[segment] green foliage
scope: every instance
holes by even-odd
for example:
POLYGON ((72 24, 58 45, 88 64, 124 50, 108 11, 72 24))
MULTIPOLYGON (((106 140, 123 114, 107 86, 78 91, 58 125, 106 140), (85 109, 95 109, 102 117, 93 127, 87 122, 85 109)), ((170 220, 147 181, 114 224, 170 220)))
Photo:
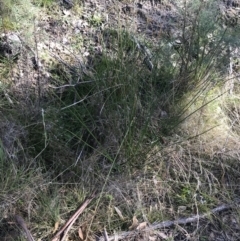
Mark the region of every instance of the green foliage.
POLYGON ((193 200, 193 195, 191 189, 188 187, 183 187, 180 191, 180 193, 178 194, 176 194, 176 198, 178 199, 178 203, 182 205, 183 204, 187 204, 191 203, 192 198, 193 200))
POLYGON ((0 143, 0 162, 2 163, 3 162, 5 157, 4 152, 4 151, 1 141, 0 143))
MULTIPOLYGON (((87 156, 97 150, 104 146, 105 150, 101 154, 111 163, 118 152, 124 137, 123 149, 126 156, 130 155, 132 160, 130 165, 134 163, 139 151, 143 154, 141 148, 141 141, 135 142, 135 138, 145 139, 152 138, 150 134, 153 131, 149 125, 150 121, 150 114, 144 115, 149 111, 151 112, 155 105, 156 100, 157 92, 153 94, 151 80, 148 83, 143 80, 151 76, 145 67, 145 71, 140 64, 136 66, 136 62, 139 54, 136 49, 136 45, 130 35, 126 32, 118 32, 114 30, 108 30, 104 32, 103 41, 110 41, 110 44, 116 47, 116 50, 109 53, 106 50, 100 58, 98 57, 94 63, 95 74, 94 78, 89 81, 88 77, 78 84, 67 87, 60 95, 57 92, 62 110, 55 115, 52 114, 52 110, 47 111, 47 120, 52 121, 58 119, 54 128, 60 127, 61 131, 54 135, 57 136, 70 147, 79 148, 83 149, 87 156), (114 142, 110 141, 114 138, 114 142)), ((74 66, 69 65, 69 69, 60 64, 55 65, 58 67, 52 67, 52 73, 60 85, 64 85, 64 83, 75 83, 74 70, 74 66)), ((139 158, 136 165, 140 165, 139 158)), ((158 138, 156 132, 154 138, 158 138)))
POLYGON ((36 183, 40 184, 40 180, 42 181, 37 169, 35 170, 29 167, 25 166, 18 165, 12 160, 6 157, 3 153, 3 149, 1 146, 0 170, 0 181, 1 195, 0 193, 1 212, 3 216, 6 210, 6 209, 11 210, 18 205, 22 207, 20 208, 25 208, 25 203, 29 201, 32 197, 32 195, 35 191, 34 190, 39 188, 39 186, 37 187, 36 183))
POLYGON ((94 13, 90 19, 89 20, 90 24, 94 26, 98 26, 102 24, 103 20, 103 19, 100 13, 94 13))
POLYGON ((1 31, 5 31, 19 29, 25 28, 25 31, 32 27, 32 22, 36 15, 38 10, 35 8, 30 0, 1 0, 0 3, 0 27, 1 31))
POLYGON ((239 31, 233 32, 231 28, 223 28, 221 20, 219 18, 220 13, 218 7, 218 1, 209 1, 203 2, 197 1, 188 5, 186 5, 183 11, 183 15, 185 16, 182 30, 182 34, 180 38, 181 48, 177 50, 180 58, 180 74, 188 76, 191 72, 190 79, 198 82, 198 79, 202 79, 214 68, 221 66, 218 70, 227 64, 226 60, 228 56, 228 47, 230 46, 239 45, 239 40, 233 36, 239 31), (189 22, 187 16, 191 16, 191 20, 189 22))
POLYGON ((51 190, 51 188, 50 187, 47 191, 40 193, 39 194, 38 198, 37 203, 40 209, 39 212, 43 214, 41 215, 43 218, 47 216, 48 218, 47 222, 48 221, 52 226, 59 220, 60 198, 58 193, 57 190, 51 190))
POLYGON ((54 2, 55 4, 56 0, 34 0, 34 3, 37 4, 38 4, 42 7, 49 7, 53 5, 54 2))

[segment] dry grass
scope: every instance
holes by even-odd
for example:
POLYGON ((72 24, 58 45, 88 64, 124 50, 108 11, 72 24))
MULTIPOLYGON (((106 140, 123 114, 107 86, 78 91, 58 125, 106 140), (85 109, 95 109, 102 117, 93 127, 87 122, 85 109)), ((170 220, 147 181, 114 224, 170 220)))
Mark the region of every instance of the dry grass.
MULTIPOLYGON (((54 16, 44 30, 34 30, 35 39, 30 44, 32 50, 36 51, 44 66, 37 70, 33 69, 25 46, 18 60, 5 59, 1 63, 1 80, 0 92, 3 97, 0 104, 0 132, 1 136, 0 157, 1 190, 0 195, 1 221, 19 212, 27 221, 34 236, 42 240, 50 238, 57 226, 61 226, 84 199, 93 188, 97 188, 99 195, 97 199, 78 220, 70 234, 73 240, 78 240, 77 233, 79 226, 86 228, 91 237, 105 227, 110 234, 117 230, 128 230, 135 216, 139 222, 145 221, 150 223, 176 219, 206 212, 223 203, 230 203, 239 197, 239 97, 239 90, 236 83, 232 94, 226 89, 227 69, 226 61, 227 55, 221 56, 217 47, 225 47, 232 42, 225 39, 224 31, 216 30, 216 41, 205 38, 215 24, 205 30, 200 23, 206 21, 200 13, 191 21, 191 11, 206 9, 208 15, 210 6, 202 4, 186 8, 184 24, 180 24, 186 39, 177 50, 172 48, 172 38, 162 39, 160 46, 151 44, 147 36, 142 34, 137 43, 128 31, 120 29, 116 30, 106 27, 102 33, 98 32, 100 23, 89 15, 84 23, 91 36, 80 40, 73 36, 67 48, 63 48, 58 41, 61 37, 58 33, 66 31, 59 16, 54 16), (155 67, 151 72, 143 63, 145 56, 138 43, 155 52, 151 60, 155 67), (48 48, 39 40, 51 32, 48 48), (193 57, 192 53, 197 45, 200 58, 193 57), (58 34, 53 47, 52 31, 58 34), (219 72, 218 63, 226 67, 225 71, 219 72), (78 46, 86 48, 77 55, 78 46), (57 49, 63 54, 55 55, 57 49), (97 33, 97 40, 92 38, 97 33)), ((239 220, 239 214, 228 212, 202 221, 196 224, 164 230, 169 240, 202 240, 208 236, 213 240, 222 236, 216 230, 224 229, 224 235, 232 235, 230 240, 235 240, 239 231, 236 227, 239 220)), ((71 16, 64 15, 66 21, 72 21, 71 16)), ((2 223, 3 230, 8 232, 8 228, 2 223)), ((49 11, 46 6, 40 10, 49 11)))

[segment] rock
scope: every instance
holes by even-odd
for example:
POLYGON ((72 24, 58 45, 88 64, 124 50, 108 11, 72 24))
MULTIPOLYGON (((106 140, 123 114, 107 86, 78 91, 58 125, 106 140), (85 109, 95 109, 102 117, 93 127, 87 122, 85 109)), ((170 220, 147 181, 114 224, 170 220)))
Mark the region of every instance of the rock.
POLYGON ((62 2, 63 6, 67 9, 71 9, 74 5, 73 1, 71 0, 62 0, 62 2))
POLYGON ((11 58, 15 58, 21 53, 22 47, 22 43, 20 39, 17 34, 13 33, 9 33, 7 34, 3 34, 0 39, 0 56, 5 57, 11 58))

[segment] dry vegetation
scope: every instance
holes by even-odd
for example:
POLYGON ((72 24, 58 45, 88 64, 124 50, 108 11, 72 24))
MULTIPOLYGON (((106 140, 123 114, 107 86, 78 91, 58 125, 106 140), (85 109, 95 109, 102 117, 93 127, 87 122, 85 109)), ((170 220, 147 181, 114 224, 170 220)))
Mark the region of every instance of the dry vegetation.
POLYGON ((106 229, 108 234, 135 229, 145 222, 150 226, 164 221, 190 217, 207 213, 223 204, 230 205, 224 210, 186 224, 173 225, 153 231, 127 233, 127 237, 117 240, 238 240, 240 235, 239 222, 240 137, 239 60, 239 39, 238 1, 179 1, 177 5, 172 1, 106 1, 0 0, 1 23, 0 62, 0 240, 24 240, 16 226, 14 216, 19 215, 24 218, 35 240, 50 240, 56 232, 69 218, 83 200, 96 190, 97 196, 75 223, 66 240, 95 240, 106 229))

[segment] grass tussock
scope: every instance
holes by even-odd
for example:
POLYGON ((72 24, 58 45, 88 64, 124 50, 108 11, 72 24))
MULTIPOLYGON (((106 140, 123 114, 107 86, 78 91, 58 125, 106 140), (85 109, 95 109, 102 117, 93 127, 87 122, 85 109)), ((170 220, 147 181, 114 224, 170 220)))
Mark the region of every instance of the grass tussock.
MULTIPOLYGON (((98 48, 92 49, 90 38, 87 48, 83 39, 71 39, 72 43, 76 43, 86 47, 85 58, 73 51, 79 45, 68 46, 62 54, 57 55, 49 48, 38 49, 38 34, 34 38, 35 45, 34 49, 38 54, 39 60, 46 64, 43 71, 37 68, 33 70, 29 61, 24 62, 26 50, 21 53, 17 59, 2 57, 0 69, 1 78, 0 85, 1 140, 0 151, 0 196, 1 220, 19 213, 29 221, 33 235, 42 240, 48 239, 67 220, 69 216, 88 195, 95 188, 99 194, 93 205, 79 218, 70 234, 73 240, 77 240, 76 230, 80 227, 87 229, 90 236, 106 227, 111 234, 116 230, 127 230, 132 224, 133 217, 151 223, 176 219, 206 212, 222 203, 232 202, 239 197, 239 97, 238 84, 232 72, 229 76, 229 69, 233 53, 228 50, 238 50, 239 44, 236 34, 237 30, 223 24, 215 1, 199 2, 187 4, 178 9, 181 18, 175 35, 162 38, 160 43, 149 41, 148 36, 138 36, 127 29, 113 29, 109 27, 102 29, 97 39, 98 48), (25 70, 20 70, 25 62, 25 70), (229 78, 233 85, 229 85, 229 78)), ((203 226, 186 227, 187 231, 197 239, 212 232, 210 227, 208 232, 203 226)), ((34 1, 33 7, 48 12, 53 1, 34 1)), ((103 25, 104 19, 95 19, 88 17, 86 26, 90 25, 93 31, 103 25)), ((14 13, 10 0, 4 6, 14 13)), ((3 225, 2 237, 8 229, 3 225)), ((179 235, 183 235, 181 230, 173 230, 179 235)), ((2 21, 2 28, 6 29, 7 25, 2 21)), ((209 218, 210 223, 218 223, 209 218)), ((76 4, 73 9, 81 8, 76 4)), ((33 15, 26 14, 28 19, 33 15)))

